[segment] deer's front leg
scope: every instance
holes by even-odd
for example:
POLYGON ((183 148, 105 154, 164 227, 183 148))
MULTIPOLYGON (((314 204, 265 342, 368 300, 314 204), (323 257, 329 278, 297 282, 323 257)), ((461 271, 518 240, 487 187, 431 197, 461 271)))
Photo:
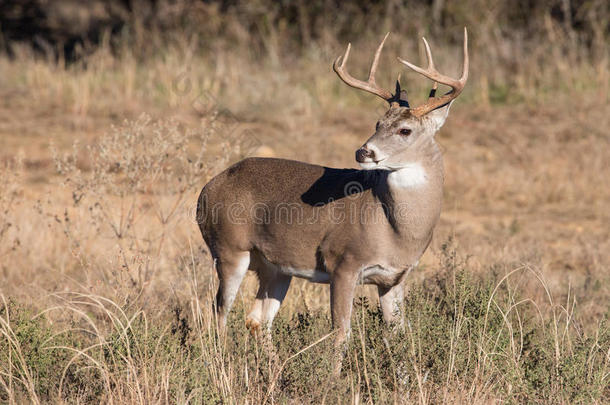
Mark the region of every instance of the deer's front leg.
POLYGON ((354 267, 340 266, 332 275, 330 280, 331 294, 331 309, 333 330, 337 331, 335 342, 335 355, 333 373, 335 377, 340 375, 345 348, 345 344, 350 334, 350 327, 354 293, 358 278, 358 272, 354 267))
POLYGON ((350 331, 350 325, 353 302, 354 294, 358 278, 358 274, 356 269, 350 266, 341 266, 332 274, 330 283, 331 291, 331 302, 332 324, 334 330, 337 330, 337 335, 335 341, 337 346, 341 346, 349 337, 350 331))

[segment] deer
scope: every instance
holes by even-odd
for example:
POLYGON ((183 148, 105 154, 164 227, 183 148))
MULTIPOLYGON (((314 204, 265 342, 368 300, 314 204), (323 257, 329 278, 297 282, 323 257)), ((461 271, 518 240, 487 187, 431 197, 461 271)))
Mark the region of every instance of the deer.
POLYGON ((427 101, 416 107, 409 106, 406 91, 401 89, 399 76, 394 94, 376 84, 375 75, 387 34, 375 51, 367 82, 352 77, 346 68, 352 44, 333 62, 333 69, 342 81, 349 86, 376 95, 389 103, 389 108, 377 123, 373 134, 354 154, 360 169, 326 167, 287 159, 249 157, 231 166, 206 184, 200 194, 197 206, 197 223, 214 262, 219 281, 215 305, 215 314, 219 332, 225 330, 227 319, 241 283, 249 269, 257 274, 259 285, 254 304, 246 318, 246 326, 252 331, 269 328, 286 295, 293 277, 330 285, 330 302, 332 326, 337 345, 349 339, 350 321, 356 287, 361 284, 376 284, 383 320, 389 324, 399 323, 400 308, 404 300, 403 282, 428 247, 441 212, 444 178, 443 155, 434 137, 446 120, 452 103, 462 92, 468 78, 468 33, 464 27, 462 76, 457 80, 436 70, 428 42, 423 38, 428 65, 425 69, 397 57, 399 62, 433 82, 427 101), (438 82, 451 88, 445 95, 436 96, 438 82))

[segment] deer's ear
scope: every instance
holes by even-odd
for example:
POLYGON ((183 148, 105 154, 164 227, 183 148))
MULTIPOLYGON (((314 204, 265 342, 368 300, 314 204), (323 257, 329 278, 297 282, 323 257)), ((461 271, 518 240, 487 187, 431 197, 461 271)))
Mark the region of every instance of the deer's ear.
POLYGON ((449 113, 450 108, 453 101, 428 113, 426 116, 430 123, 434 132, 438 131, 443 125, 449 113))

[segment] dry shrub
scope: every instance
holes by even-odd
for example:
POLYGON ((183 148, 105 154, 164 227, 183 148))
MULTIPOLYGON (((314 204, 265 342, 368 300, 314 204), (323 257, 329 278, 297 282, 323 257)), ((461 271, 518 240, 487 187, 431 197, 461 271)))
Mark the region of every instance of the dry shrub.
POLYGON ((196 230, 194 204, 199 187, 215 172, 225 166, 232 153, 227 147, 229 141, 239 145, 239 141, 224 133, 225 144, 215 142, 216 157, 208 147, 208 139, 220 136, 224 128, 214 114, 197 130, 184 129, 175 121, 154 121, 146 115, 115 128, 93 145, 82 148, 76 143, 68 154, 63 154, 54 149, 54 161, 63 186, 71 196, 71 204, 59 213, 56 208, 44 203, 40 210, 53 219, 63 228, 76 267, 90 277, 101 278, 115 287, 125 302, 130 302, 141 295, 162 269, 167 270, 178 265, 177 261, 186 254, 184 237, 191 238, 196 230))

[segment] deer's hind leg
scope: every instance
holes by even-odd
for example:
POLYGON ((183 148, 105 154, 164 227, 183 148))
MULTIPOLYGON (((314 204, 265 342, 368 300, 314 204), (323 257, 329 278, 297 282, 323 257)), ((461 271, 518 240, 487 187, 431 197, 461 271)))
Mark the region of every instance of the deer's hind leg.
POLYGON ((269 329, 287 293, 292 277, 281 273, 277 267, 255 256, 253 258, 253 268, 257 273, 259 281, 259 287, 254 304, 246 320, 246 325, 254 335, 264 324, 269 329))
POLYGON ((224 331, 226 324, 226 320, 233 304, 239 288, 250 264, 250 252, 243 252, 237 252, 225 253, 216 258, 216 268, 219 279, 219 286, 216 298, 216 310, 218 326, 220 331, 224 331))
POLYGON ((404 325, 403 317, 401 313, 404 303, 404 290, 403 285, 400 283, 395 286, 390 288, 378 287, 379 298, 384 320, 387 324, 402 329, 404 325))

